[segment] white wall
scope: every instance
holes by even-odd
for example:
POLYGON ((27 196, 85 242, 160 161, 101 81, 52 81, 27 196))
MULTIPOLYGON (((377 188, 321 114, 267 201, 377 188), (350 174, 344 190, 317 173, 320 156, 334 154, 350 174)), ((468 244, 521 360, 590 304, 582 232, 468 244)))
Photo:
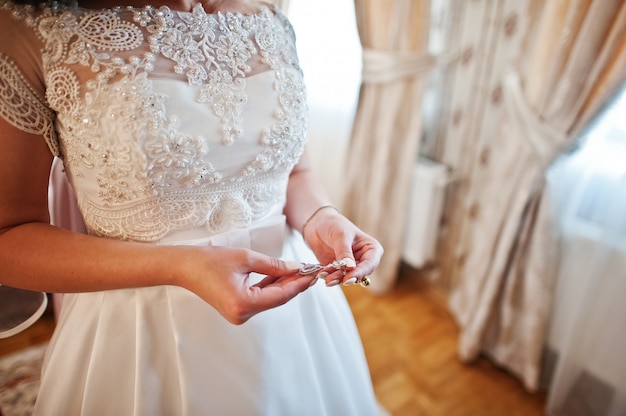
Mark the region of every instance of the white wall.
POLYGON ((361 77, 361 49, 356 27, 354 11, 354 4, 352 0, 290 0, 288 15, 296 33, 297 44, 301 65, 303 69, 308 92, 310 113, 309 138, 309 150, 315 169, 328 189, 331 196, 336 203, 340 202, 341 183, 346 147, 351 131, 361 77))

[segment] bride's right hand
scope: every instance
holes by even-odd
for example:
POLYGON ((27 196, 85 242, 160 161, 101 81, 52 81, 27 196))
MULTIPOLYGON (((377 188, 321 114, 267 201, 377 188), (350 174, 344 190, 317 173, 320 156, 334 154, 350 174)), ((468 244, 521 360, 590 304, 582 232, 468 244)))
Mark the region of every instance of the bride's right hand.
POLYGON ((190 247, 193 256, 181 264, 189 267, 183 267, 180 285, 193 292, 216 309, 228 322, 238 325, 242 324, 258 313, 284 304, 308 288, 315 278, 314 276, 304 276, 297 273, 302 264, 288 262, 250 250, 215 246, 211 247, 190 247), (253 272, 267 276, 256 284, 251 284, 249 275, 253 272))

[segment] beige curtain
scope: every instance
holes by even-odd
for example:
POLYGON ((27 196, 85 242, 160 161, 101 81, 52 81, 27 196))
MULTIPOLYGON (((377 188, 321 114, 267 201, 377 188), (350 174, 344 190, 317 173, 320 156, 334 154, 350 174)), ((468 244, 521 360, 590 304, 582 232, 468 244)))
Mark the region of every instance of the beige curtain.
POLYGON ((401 254, 407 213, 410 172, 417 158, 421 132, 421 104, 427 71, 435 62, 426 52, 428 24, 429 0, 396 0, 389 2, 374 0, 355 0, 355 8, 358 28, 363 50, 363 79, 351 138, 348 145, 345 166, 347 173, 345 187, 347 191, 341 204, 344 213, 363 229, 377 238, 386 250, 380 266, 372 279, 372 290, 381 293, 390 289, 394 283, 401 254))
MULTIPOLYGON (((452 245, 454 253, 460 255, 450 307, 461 326, 460 357, 470 361, 483 352, 520 377, 530 391, 538 387, 541 355, 549 322, 555 267, 558 256, 549 207, 544 196, 544 172, 558 154, 566 149, 623 82, 626 72, 626 5, 620 0, 552 0, 548 2, 508 0, 501 1, 477 0, 493 16, 499 16, 491 27, 475 28, 496 45, 501 44, 497 37, 513 36, 519 31, 518 51, 511 57, 511 51, 496 48, 475 57, 483 68, 498 62, 502 71, 492 78, 494 88, 486 92, 491 102, 500 104, 500 113, 495 117, 485 105, 465 140, 471 142, 463 199, 451 225, 459 228, 452 245), (515 65, 508 68, 501 65, 506 60, 515 65), (499 61, 499 52, 510 57, 499 61), (497 125, 485 128, 495 118, 497 125)), ((474 105, 481 98, 474 85, 474 105)))

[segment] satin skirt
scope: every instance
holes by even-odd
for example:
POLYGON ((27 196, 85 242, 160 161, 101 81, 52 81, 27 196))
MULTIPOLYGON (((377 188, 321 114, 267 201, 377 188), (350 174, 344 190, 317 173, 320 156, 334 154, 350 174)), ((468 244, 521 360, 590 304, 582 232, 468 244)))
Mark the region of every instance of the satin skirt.
MULTIPOLYGON (((369 373, 359 336, 349 307, 340 287, 327 288, 321 281, 283 306, 258 314, 241 326, 231 325, 211 307, 194 294, 180 287, 164 286, 65 295, 58 325, 45 357, 41 386, 35 409, 35 415, 151 415, 342 415, 376 415, 378 411, 369 373)), ((250 229, 235 231, 208 238, 175 238, 165 244, 225 245, 251 248, 292 261, 314 262, 314 257, 298 233, 289 230, 280 217, 250 229)))

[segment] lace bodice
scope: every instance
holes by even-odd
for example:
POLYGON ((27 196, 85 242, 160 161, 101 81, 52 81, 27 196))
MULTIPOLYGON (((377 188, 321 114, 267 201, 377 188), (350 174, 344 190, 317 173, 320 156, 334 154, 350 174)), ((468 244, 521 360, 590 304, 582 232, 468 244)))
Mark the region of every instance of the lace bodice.
POLYGON ((0 50, 0 115, 19 128, 44 135, 52 150, 62 157, 90 234, 142 241, 156 241, 176 230, 204 227, 211 233, 248 225, 278 211, 284 205, 288 175, 303 152, 306 130, 306 99, 291 27, 279 10, 265 7, 253 15, 230 13, 207 14, 199 4, 190 12, 176 12, 166 8, 122 8, 102 11, 54 7, 36 9, 3 2, 1 15, 13 14, 10 24, 32 32, 40 43, 42 90, 35 89, 33 71, 10 51, 0 50), (17 99, 27 111, 15 111, 17 99))

